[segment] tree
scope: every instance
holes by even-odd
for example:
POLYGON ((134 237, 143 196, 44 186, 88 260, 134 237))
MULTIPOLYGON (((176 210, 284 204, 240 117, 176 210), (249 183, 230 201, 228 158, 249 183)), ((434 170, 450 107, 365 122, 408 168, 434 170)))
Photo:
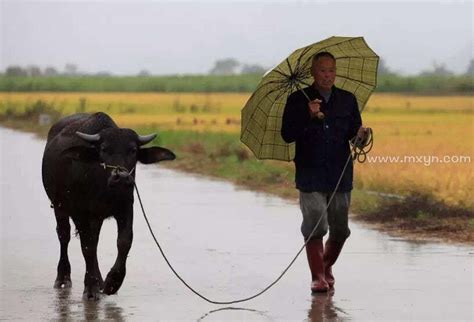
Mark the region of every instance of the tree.
POLYGON ((252 65, 248 64, 244 64, 241 71, 242 74, 261 74, 263 75, 266 71, 267 70, 263 67, 259 65, 255 64, 252 65))
POLYGON ((44 69, 43 75, 46 76, 54 76, 58 75, 58 72, 54 67, 48 66, 44 69))
POLYGON ((42 75, 41 69, 38 66, 34 65, 30 65, 26 68, 28 76, 33 77, 38 77, 42 75))
POLYGON ((381 75, 387 75, 394 74, 388 67, 384 59, 380 58, 378 66, 378 74, 381 75))
POLYGON ((42 75, 41 69, 38 66, 34 65, 30 65, 26 67, 27 74, 28 76, 33 77, 37 77, 42 75))
POLYGON ((144 69, 140 71, 137 75, 137 76, 146 77, 151 76, 150 72, 147 70, 144 69))
POLYGON ((8 66, 5 73, 7 77, 8 76, 27 76, 27 71, 22 68, 19 66, 8 66))
POLYGON ((433 64, 433 70, 424 71, 419 75, 424 76, 452 76, 454 73, 446 68, 446 65, 442 63, 437 63, 436 60, 433 64))
POLYGON ((78 69, 77 65, 70 63, 69 63, 65 65, 65 67, 64 74, 68 76, 73 76, 77 75, 78 71, 78 69))
POLYGON ((210 70, 210 74, 215 75, 230 75, 235 74, 236 69, 240 64, 238 61, 232 58, 227 58, 225 59, 217 60, 215 63, 214 67, 210 70))
POLYGON ((465 74, 468 76, 474 76, 474 59, 471 59, 469 63, 468 67, 465 74))

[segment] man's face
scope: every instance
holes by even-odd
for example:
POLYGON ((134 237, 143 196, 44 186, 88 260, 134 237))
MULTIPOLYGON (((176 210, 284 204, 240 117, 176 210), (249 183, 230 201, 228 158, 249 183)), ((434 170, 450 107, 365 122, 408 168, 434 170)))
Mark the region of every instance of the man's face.
POLYGON ((332 58, 328 57, 321 57, 313 63, 311 73, 318 88, 320 88, 324 90, 329 91, 334 84, 336 75, 336 63, 332 58))

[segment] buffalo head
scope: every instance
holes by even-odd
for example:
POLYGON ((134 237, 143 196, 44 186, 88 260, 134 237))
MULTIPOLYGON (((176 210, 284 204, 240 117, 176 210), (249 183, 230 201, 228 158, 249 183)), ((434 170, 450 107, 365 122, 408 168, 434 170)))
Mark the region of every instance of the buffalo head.
POLYGON ((156 163, 165 160, 175 160, 175 154, 170 150, 160 147, 155 146, 146 148, 142 147, 153 140, 157 135, 153 134, 142 136, 130 129, 114 128, 107 128, 102 130, 98 133, 90 134, 79 132, 74 133, 87 144, 76 146, 65 151, 66 155, 76 160, 84 162, 92 162, 102 165, 109 174, 108 181, 108 186, 133 185, 134 179, 134 171, 137 161, 146 164, 156 163))

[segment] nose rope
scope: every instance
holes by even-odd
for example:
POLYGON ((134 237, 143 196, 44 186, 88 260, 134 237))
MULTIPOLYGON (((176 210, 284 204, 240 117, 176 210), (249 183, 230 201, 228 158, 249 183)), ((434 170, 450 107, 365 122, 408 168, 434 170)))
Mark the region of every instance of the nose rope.
POLYGON ((136 167, 134 166, 130 171, 126 168, 122 166, 117 166, 111 165, 104 163, 100 163, 100 166, 104 168, 105 171, 108 168, 116 170, 121 170, 126 172, 130 175, 134 172, 136 167))
MULTIPOLYGON (((144 219, 156 246, 164 259, 167 265, 173 273, 182 283, 186 287, 193 293, 205 301, 212 304, 225 305, 234 304, 248 301, 258 297, 266 292, 281 280, 286 273, 290 269, 306 246, 309 241, 312 237, 320 223, 323 216, 320 217, 309 236, 294 257, 277 278, 263 289, 255 294, 251 296, 235 300, 227 301, 221 301, 213 300, 205 296, 188 284, 175 269, 169 261, 156 237, 146 214, 143 204, 136 182, 134 182, 134 185, 144 219)), ((370 139, 369 136, 363 140, 360 139, 356 136, 350 140, 351 150, 334 190, 331 195, 326 207, 326 212, 331 203, 341 182, 345 171, 350 161, 354 163, 357 161, 361 163, 365 161, 365 157, 362 161, 359 158, 360 155, 366 155, 371 149, 373 145, 373 134, 371 129, 369 128, 370 139), (369 150, 364 150, 369 146, 370 146, 369 150)))

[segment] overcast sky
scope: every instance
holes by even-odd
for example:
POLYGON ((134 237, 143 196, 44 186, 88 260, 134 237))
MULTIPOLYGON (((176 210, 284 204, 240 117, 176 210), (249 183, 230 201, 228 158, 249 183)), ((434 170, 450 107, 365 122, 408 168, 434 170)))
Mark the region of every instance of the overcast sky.
POLYGON ((278 63, 294 50, 330 36, 363 36, 371 47, 383 58, 391 69, 406 74, 412 74, 432 68, 434 62, 444 63, 454 72, 464 72, 473 56, 473 1, 421 1, 417 2, 371 1, 213 1, 115 1, 111 0, 93 1, 42 1, 0 0, 0 71, 13 64, 24 66, 34 64, 41 67, 52 66, 62 71, 66 63, 76 63, 81 71, 90 72, 108 71, 117 74, 135 74, 143 68, 155 74, 207 73, 217 59, 232 57, 243 63, 255 63, 269 67, 278 63))

